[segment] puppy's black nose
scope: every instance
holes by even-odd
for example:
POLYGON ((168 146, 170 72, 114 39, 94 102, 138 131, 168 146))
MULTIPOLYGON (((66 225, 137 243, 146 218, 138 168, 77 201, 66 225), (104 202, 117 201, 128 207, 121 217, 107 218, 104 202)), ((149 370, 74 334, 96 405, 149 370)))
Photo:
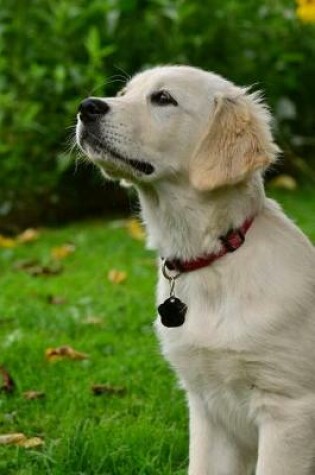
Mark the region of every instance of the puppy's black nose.
POLYGON ((84 122, 91 122, 96 120, 99 116, 104 115, 110 110, 109 105, 105 101, 98 99, 90 98, 86 98, 88 99, 83 100, 79 106, 78 111, 80 115, 80 119, 84 122))

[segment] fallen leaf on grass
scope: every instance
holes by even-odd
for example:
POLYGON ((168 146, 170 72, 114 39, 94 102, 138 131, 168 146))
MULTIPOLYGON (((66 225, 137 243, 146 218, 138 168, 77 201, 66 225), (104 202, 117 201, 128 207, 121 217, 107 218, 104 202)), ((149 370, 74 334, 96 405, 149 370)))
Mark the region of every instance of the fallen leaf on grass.
POLYGON ((93 316, 89 316, 82 322, 86 325, 94 325, 96 326, 105 324, 102 318, 93 316))
POLYGON ((17 236, 17 241, 21 243, 27 243, 35 241, 38 239, 40 234, 38 230, 31 228, 29 228, 27 229, 17 236))
POLYGON ((27 271, 30 275, 35 276, 49 276, 56 275, 60 274, 63 270, 63 267, 58 263, 52 263, 54 262, 47 264, 43 265, 39 265, 28 268, 27 271))
POLYGON ((63 347, 53 348, 49 348, 45 351, 45 355, 48 360, 48 361, 52 362, 64 359, 80 360, 84 360, 90 358, 87 354, 79 352, 71 347, 69 346, 61 346, 63 347))
POLYGON ((62 265, 58 262, 50 262, 46 264, 41 264, 39 260, 33 259, 28 260, 24 260, 18 261, 14 264, 14 268, 18 270, 23 270, 32 276, 49 276, 56 275, 60 274, 63 270, 62 265))
POLYGON ((26 438, 24 434, 22 433, 13 433, 9 434, 6 434, 0 435, 0 444, 6 445, 7 444, 16 444, 19 442, 20 442, 26 438))
POLYGON ((56 295, 47 295, 47 301, 49 304, 56 305, 61 305, 66 303, 67 301, 67 299, 65 297, 56 295))
POLYGON ((54 247, 51 251, 52 256, 56 259, 59 260, 63 259, 67 257, 74 252, 76 248, 74 244, 70 243, 66 243, 62 245, 57 247, 54 247))
POLYGON ((293 191, 297 189, 297 183, 296 181, 292 176, 283 174, 276 177, 271 180, 270 179, 269 185, 275 188, 280 188, 285 189, 291 191, 293 191))
POLYGON ((105 394, 106 395, 121 395, 119 396, 125 395, 126 391, 126 388, 122 387, 114 387, 107 384, 94 384, 96 385, 92 385, 91 389, 92 393, 96 396, 105 394))
POLYGON ((0 373, 2 377, 3 381, 3 385, 0 387, 0 391, 2 391, 8 394, 9 394, 13 393, 15 389, 15 385, 14 381, 10 375, 7 371, 3 366, 0 366, 0 373))
POLYGON ((0 234, 0 247, 5 248, 12 248, 21 243, 28 243, 37 240, 39 236, 39 232, 33 228, 29 228, 24 231, 20 234, 18 235, 14 238, 8 237, 0 234))
POLYGON ((23 393, 23 397, 27 400, 32 400, 41 399, 45 397, 45 393, 42 391, 37 391, 31 390, 23 393))
POLYGON ((5 445, 17 445, 26 448, 32 448, 40 446, 44 444, 44 440, 39 437, 34 437, 28 438, 22 433, 11 433, 13 434, 8 434, 0 435, 0 444, 5 445))
POLYGON ((16 241, 12 238, 7 237, 0 234, 0 248, 12 248, 16 246, 16 241))
POLYGON ((13 267, 14 269, 19 270, 27 270, 32 267, 36 266, 40 264, 38 259, 24 259, 14 262, 13 267))
POLYGON ((144 241, 145 239, 145 232, 144 228, 139 220, 134 218, 133 218, 126 220, 126 227, 128 232, 131 237, 137 240, 144 241))
POLYGON ((25 436, 25 439, 18 442, 16 445, 23 447, 27 449, 29 448, 33 448, 38 447, 44 445, 44 440, 39 437, 35 437, 27 438, 25 436))
POLYGON ((119 284, 124 282, 127 278, 127 273, 124 271, 120 271, 115 269, 111 269, 108 273, 108 280, 113 283, 119 284))

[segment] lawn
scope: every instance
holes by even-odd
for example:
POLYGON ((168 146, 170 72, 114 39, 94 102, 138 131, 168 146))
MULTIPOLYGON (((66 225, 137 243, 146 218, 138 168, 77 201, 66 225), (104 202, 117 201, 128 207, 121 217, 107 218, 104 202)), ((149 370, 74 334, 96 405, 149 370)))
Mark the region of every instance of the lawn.
MULTIPOLYGON (((41 230, 38 239, 27 243, 7 243, 0 250, 0 274, 1 284, 0 307, 0 363, 16 383, 11 393, 4 376, 0 381, 5 386, 0 395, 0 434, 23 433, 28 437, 40 437, 45 445, 31 448, 0 444, 0 473, 6 475, 97 475, 184 475, 187 462, 187 416, 184 396, 176 384, 175 378, 160 355, 158 346, 152 327, 154 315, 155 256, 144 249, 144 243, 130 234, 124 221, 96 221, 73 224, 59 228, 41 230), (54 359, 46 355, 48 349, 68 346, 88 356, 83 359, 60 358, 54 359), (25 399, 25 391, 43 391, 45 396, 37 399, 25 399), (113 273, 113 269, 127 274, 113 273), (97 389, 93 385, 104 385, 97 389), (111 281, 107 275, 111 271, 111 281)), ((286 210, 311 238, 315 240, 314 205, 314 193, 310 188, 293 192, 273 191, 286 210)))

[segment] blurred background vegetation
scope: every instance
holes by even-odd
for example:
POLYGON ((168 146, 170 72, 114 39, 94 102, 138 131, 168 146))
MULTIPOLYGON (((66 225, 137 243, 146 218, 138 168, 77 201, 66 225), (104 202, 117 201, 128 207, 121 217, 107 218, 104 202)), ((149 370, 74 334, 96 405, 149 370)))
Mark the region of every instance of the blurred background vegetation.
POLYGON ((81 99, 89 95, 112 95, 125 82, 127 77, 140 69, 163 63, 187 63, 217 72, 242 85, 254 84, 263 91, 275 117, 275 133, 285 155, 279 172, 287 173, 300 182, 315 180, 314 104, 315 54, 315 9, 313 0, 300 0, 297 5, 293 0, 205 0, 201 2, 183 0, 30 0, 2 0, 0 11, 0 229, 14 233, 19 228, 44 222, 60 221, 127 208, 128 199, 116 186, 105 184, 90 165, 74 163, 75 154, 70 152, 77 107, 81 99))

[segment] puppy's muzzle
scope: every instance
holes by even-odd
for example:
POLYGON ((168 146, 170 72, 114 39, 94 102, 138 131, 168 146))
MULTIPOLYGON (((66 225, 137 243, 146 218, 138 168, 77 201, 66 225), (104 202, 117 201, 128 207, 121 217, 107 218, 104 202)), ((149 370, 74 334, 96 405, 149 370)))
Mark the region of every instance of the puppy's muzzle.
POLYGON ((99 155, 103 153, 108 156, 106 160, 122 162, 126 165, 134 169, 144 175, 150 175, 154 173, 155 169, 151 163, 141 160, 130 158, 125 153, 121 153, 116 145, 102 137, 100 126, 100 120, 111 110, 109 105, 106 101, 97 98, 89 97, 82 101, 78 108, 78 114, 81 124, 78 124, 77 133, 77 141, 82 150, 86 152, 86 148, 92 154, 99 155))
POLYGON ((89 98, 85 98, 79 106, 78 111, 80 119, 84 124, 94 122, 101 117, 109 112, 110 108, 107 102, 99 99, 89 98))

